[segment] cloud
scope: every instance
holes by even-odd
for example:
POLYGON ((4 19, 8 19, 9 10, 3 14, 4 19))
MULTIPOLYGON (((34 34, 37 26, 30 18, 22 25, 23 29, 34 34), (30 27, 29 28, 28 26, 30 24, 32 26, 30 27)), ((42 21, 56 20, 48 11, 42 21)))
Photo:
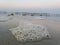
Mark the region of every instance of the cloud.
POLYGON ((60 0, 0 0, 0 8, 60 8, 60 0))

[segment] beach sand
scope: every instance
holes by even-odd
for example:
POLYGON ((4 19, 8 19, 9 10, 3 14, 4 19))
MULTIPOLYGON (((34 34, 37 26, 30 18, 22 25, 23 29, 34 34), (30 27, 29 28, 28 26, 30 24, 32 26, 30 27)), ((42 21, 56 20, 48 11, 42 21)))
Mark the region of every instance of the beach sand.
POLYGON ((21 19, 14 19, 10 21, 6 22, 0 22, 0 45, 60 45, 60 22, 53 21, 44 19, 43 20, 41 19, 42 20, 38 19, 25 19, 19 18, 21 19), (8 29, 18 26, 18 25, 20 21, 26 22, 24 21, 29 22, 36 24, 40 24, 48 27, 48 30, 51 36, 51 39, 48 39, 35 42, 25 43, 21 43, 18 41, 16 39, 8 29))

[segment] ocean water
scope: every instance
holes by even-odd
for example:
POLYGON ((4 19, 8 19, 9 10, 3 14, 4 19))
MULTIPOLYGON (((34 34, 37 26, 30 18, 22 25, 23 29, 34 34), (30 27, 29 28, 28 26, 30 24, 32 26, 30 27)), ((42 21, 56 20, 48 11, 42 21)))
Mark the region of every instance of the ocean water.
MULTIPOLYGON (((60 21, 60 16, 53 16, 51 15, 51 16, 21 16, 21 15, 15 15, 15 17, 19 17, 19 18, 27 18, 27 19, 47 19, 47 20, 52 20, 52 21, 60 21)), ((7 16, 7 14, 4 15, 4 14, 0 14, 0 21, 3 18, 4 20, 5 18, 8 19, 9 18, 12 17, 12 16, 7 16)), ((14 17, 14 16, 13 16, 14 17)))
POLYGON ((60 16, 48 16, 50 17, 46 17, 46 19, 54 21, 60 21, 60 16))
POLYGON ((45 19, 53 21, 60 21, 60 16, 47 16, 49 17, 43 16, 24 16, 21 18, 25 18, 29 19, 27 18, 32 19, 45 19))
POLYGON ((21 18, 33 19, 45 19, 55 21, 60 21, 60 16, 18 16, 21 18))

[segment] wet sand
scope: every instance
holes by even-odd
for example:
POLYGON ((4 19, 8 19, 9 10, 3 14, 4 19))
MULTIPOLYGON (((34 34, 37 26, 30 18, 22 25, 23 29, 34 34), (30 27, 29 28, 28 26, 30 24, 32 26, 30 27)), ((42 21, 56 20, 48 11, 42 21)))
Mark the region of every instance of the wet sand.
POLYGON ((42 20, 38 19, 25 19, 19 18, 21 19, 14 19, 7 22, 0 22, 0 45, 60 45, 60 22, 52 21, 44 19, 45 20, 40 19, 42 20), (48 39, 40 41, 27 43, 21 43, 16 40, 16 39, 8 29, 18 26, 18 23, 21 21, 26 22, 24 21, 29 22, 31 22, 36 24, 40 24, 48 27, 48 30, 51 36, 51 39, 48 39))

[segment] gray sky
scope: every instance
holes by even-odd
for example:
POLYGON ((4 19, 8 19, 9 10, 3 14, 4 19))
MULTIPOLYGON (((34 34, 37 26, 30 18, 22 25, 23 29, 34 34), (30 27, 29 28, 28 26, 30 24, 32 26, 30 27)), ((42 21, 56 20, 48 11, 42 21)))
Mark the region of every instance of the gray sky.
POLYGON ((31 8, 38 9, 38 8, 41 9, 50 9, 48 8, 55 9, 60 9, 60 0, 0 0, 0 8, 5 9, 33 9, 31 8))

